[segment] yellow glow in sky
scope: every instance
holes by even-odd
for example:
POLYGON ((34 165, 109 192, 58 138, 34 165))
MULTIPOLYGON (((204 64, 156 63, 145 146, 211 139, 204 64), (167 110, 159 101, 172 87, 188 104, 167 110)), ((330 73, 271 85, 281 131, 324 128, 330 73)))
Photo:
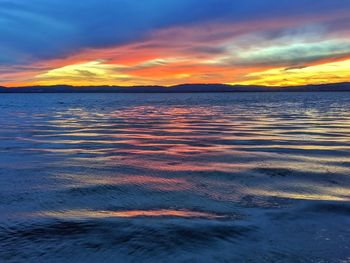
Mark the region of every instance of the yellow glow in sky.
MULTIPOLYGON (((317 84, 324 83, 334 83, 339 82, 346 81, 350 79, 350 60, 344 60, 346 61, 334 62, 311 66, 303 68, 294 68, 289 69, 281 68, 277 68, 259 72, 255 72, 247 74, 243 79, 245 80, 238 82, 239 84, 254 85, 286 86, 291 85, 301 85, 313 83, 317 84)), ((231 84, 237 84, 236 82, 231 84)))

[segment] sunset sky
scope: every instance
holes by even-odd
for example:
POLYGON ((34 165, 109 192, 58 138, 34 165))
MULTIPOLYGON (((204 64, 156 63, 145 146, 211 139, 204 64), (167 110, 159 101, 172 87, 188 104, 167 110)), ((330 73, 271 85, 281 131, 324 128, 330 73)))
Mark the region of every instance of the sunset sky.
POLYGON ((350 81, 350 1, 344 0, 145 0, 0 0, 0 85, 11 86, 66 84, 79 85, 171 85, 183 83, 226 83, 233 84, 290 85, 328 83, 350 81))

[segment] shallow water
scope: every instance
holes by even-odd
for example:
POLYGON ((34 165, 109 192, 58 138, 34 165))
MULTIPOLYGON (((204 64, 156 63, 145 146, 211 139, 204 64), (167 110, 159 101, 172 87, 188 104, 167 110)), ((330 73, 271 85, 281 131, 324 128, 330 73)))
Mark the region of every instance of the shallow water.
POLYGON ((0 261, 11 262, 279 262, 350 262, 350 93, 336 93, 161 94, 1 94, 0 102, 0 261))

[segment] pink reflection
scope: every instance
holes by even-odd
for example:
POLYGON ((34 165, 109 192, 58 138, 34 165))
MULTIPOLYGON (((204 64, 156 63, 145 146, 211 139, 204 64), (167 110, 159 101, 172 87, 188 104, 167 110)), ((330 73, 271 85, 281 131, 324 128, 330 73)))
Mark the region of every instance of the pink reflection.
POLYGON ((126 218, 149 217, 168 217, 191 218, 201 218, 216 219, 223 218, 227 217, 227 216, 204 212, 197 211, 183 210, 159 209, 161 210, 137 210, 115 211, 107 211, 101 210, 97 211, 89 210, 73 210, 65 211, 43 212, 39 214, 45 217, 62 218, 66 219, 69 218, 126 218))

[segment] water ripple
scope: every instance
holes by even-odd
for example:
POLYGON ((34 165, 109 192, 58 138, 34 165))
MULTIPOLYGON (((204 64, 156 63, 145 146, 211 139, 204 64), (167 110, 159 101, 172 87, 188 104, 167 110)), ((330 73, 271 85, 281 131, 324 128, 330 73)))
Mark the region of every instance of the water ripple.
POLYGON ((87 262, 97 260, 96 255, 104 255, 107 262, 114 261, 103 252, 116 248, 128 263, 141 257, 150 261, 160 255, 172 262, 175 255, 184 255, 184 260, 199 259, 190 252, 197 251, 206 259, 206 255, 213 261, 240 261, 251 258, 251 251, 260 251, 262 262, 297 258, 302 263, 310 254, 314 261, 337 262, 347 259, 345 240, 350 235, 343 229, 350 228, 345 218, 350 212, 342 206, 350 200, 350 93, 274 93, 258 94, 246 94, 163 94, 26 94, 13 94, 0 96, 0 214, 0 240, 16 254, 0 246, 0 258, 17 262, 40 256, 48 262, 60 254, 69 254, 76 263, 75 243, 88 255, 87 262), (312 244, 320 250, 305 251, 306 244, 312 244), (284 236, 289 236, 294 247, 281 241, 284 236), (309 221, 300 218, 300 214, 311 217, 309 221), (33 249, 32 240, 41 246, 33 249), (60 247, 59 239, 66 239, 60 247), (223 253, 215 256, 215 249, 223 253), (155 234, 159 239, 149 237, 155 234), (291 226, 291 221, 299 223, 291 226), (241 238, 242 245, 236 243, 241 238), (326 205, 322 202, 334 202, 326 205))

